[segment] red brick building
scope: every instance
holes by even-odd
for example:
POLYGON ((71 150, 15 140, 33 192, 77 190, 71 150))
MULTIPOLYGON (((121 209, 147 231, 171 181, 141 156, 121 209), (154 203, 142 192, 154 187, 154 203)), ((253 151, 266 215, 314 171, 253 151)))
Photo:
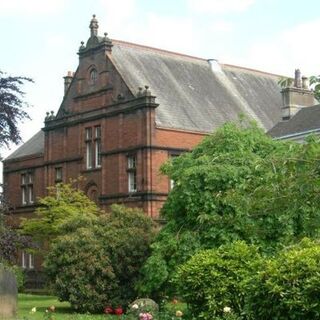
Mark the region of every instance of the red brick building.
POLYGON ((15 217, 28 216, 34 212, 37 197, 46 196, 46 187, 61 181, 65 182, 80 175, 86 178, 79 187, 104 208, 115 202, 140 207, 151 217, 156 219, 170 189, 170 180, 158 172, 161 164, 169 158, 191 149, 206 135, 227 121, 237 120, 241 113, 249 116, 267 130, 274 126, 281 118, 281 95, 277 82, 279 76, 234 66, 221 64, 216 61, 193 57, 116 40, 110 40, 105 32, 104 36, 98 36, 98 22, 94 16, 90 24, 90 36, 86 44, 82 43, 79 49, 79 66, 74 73, 69 72, 65 79, 65 94, 58 112, 49 114, 45 117, 44 126, 37 134, 19 148, 4 161, 4 186, 5 194, 15 217))
MULTIPOLYGON (((307 88, 291 88, 283 90, 283 103, 278 83, 279 76, 240 67, 222 64, 218 62, 111 39, 98 35, 98 22, 94 16, 89 26, 91 34, 86 44, 82 42, 79 51, 79 66, 75 72, 69 72, 65 78, 65 95, 57 113, 47 113, 44 120, 44 127, 28 141, 4 160, 3 180, 5 196, 10 206, 10 211, 16 222, 22 217, 31 216, 36 208, 38 197, 46 196, 46 187, 81 176, 86 179, 78 185, 89 197, 105 208, 114 202, 142 208, 150 217, 157 218, 170 189, 170 180, 159 173, 159 169, 162 163, 171 157, 189 150, 200 142, 202 138, 226 122, 237 120, 240 114, 244 114, 256 121, 267 132, 285 115, 286 119, 300 108, 301 104, 312 105, 314 100, 307 88)), ((34 279, 32 286, 42 285, 36 270, 42 261, 23 251, 18 262, 29 271, 28 276, 34 279)))

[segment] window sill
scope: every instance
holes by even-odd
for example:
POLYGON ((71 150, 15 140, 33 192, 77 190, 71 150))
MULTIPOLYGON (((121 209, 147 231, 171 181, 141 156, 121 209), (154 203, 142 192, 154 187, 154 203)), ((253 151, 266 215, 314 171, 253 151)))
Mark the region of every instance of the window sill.
POLYGON ((90 172, 100 171, 101 169, 101 167, 94 167, 96 168, 85 169, 81 171, 81 173, 85 173, 90 172))

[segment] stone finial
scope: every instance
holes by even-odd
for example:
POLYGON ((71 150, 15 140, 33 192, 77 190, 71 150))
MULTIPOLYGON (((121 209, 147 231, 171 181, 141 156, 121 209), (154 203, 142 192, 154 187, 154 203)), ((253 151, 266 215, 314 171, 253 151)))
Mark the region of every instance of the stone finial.
POLYGON ((306 90, 309 90, 308 77, 304 76, 302 76, 302 88, 306 90))
POLYGON ((149 90, 149 86, 145 85, 144 95, 149 96, 151 95, 151 91, 149 90))
POLYGON ((79 51, 80 51, 85 49, 84 42, 85 41, 81 41, 81 46, 80 44, 79 51))
POLYGON ((96 15, 94 14, 90 22, 89 29, 90 27, 91 33, 91 37, 97 36, 98 34, 98 29, 99 27, 97 18, 96 20, 96 15))
POLYGON ((294 86, 294 87, 299 88, 303 87, 302 86, 301 79, 301 73, 299 69, 296 69, 295 71, 294 86))
POLYGON ((142 93, 143 88, 142 87, 138 87, 138 89, 137 96, 140 97, 143 95, 143 91, 142 93))
POLYGON ((49 114, 49 112, 46 112, 45 122, 46 121, 48 121, 50 117, 49 114))

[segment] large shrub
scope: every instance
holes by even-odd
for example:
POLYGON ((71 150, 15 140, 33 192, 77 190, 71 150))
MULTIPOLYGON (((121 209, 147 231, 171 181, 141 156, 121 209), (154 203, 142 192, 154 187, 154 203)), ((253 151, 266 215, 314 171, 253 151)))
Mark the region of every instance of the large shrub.
MULTIPOLYGON (((57 296, 63 301, 69 301, 74 309, 83 312, 101 312, 107 306, 126 305, 137 296, 134 288, 139 275, 140 268, 149 254, 149 246, 153 236, 153 221, 137 209, 129 209, 122 206, 114 205, 109 212, 94 219, 93 223, 81 227, 63 236, 59 236, 53 241, 52 248, 45 261, 45 269, 54 286, 57 296)), ((73 229, 65 225, 67 231, 73 229)))
POLYGON ((197 319, 203 319, 208 320, 219 319, 224 316, 226 308, 231 308, 233 314, 240 316, 244 310, 246 295, 246 285, 248 281, 257 271, 262 259, 257 249, 254 245, 249 246, 243 242, 238 241, 229 245, 224 245, 217 249, 205 250, 200 252, 195 255, 187 262, 179 267, 175 280, 177 286, 180 294, 187 303, 193 316, 197 319))
POLYGON ((209 249, 238 240, 242 240, 259 245, 267 254, 272 254, 284 246, 290 245, 305 237, 317 238, 320 234, 320 169, 318 160, 320 156, 320 142, 314 138, 303 144, 287 141, 276 141, 267 136, 263 131, 254 126, 243 127, 229 122, 210 136, 206 137, 192 152, 181 155, 163 166, 163 172, 175 181, 175 185, 163 207, 162 214, 168 223, 161 231, 152 248, 152 254, 143 269, 144 279, 140 290, 151 295, 168 289, 173 290, 170 281, 177 267, 200 249, 209 249), (189 238, 189 243, 183 240, 189 238))
POLYGON ((320 245, 319 241, 312 241, 305 238, 301 243, 297 245, 282 251, 274 258, 266 261, 260 272, 253 277, 248 293, 249 299, 248 304, 253 319, 266 320, 272 319, 285 320, 298 319, 311 320, 320 318, 320 306, 319 302, 320 294, 320 276, 319 272, 320 260, 320 245))

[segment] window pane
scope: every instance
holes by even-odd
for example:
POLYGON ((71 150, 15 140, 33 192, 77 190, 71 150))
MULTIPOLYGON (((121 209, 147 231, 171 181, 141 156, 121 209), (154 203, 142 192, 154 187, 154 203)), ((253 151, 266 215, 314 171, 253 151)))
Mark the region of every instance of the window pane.
POLYGON ((55 180, 57 181, 61 181, 62 179, 62 169, 60 166, 59 168, 55 168, 55 180))
POLYGON ((33 187, 31 184, 28 188, 28 199, 29 203, 33 203, 33 187))
POLYGON ((97 72, 94 68, 92 71, 91 69, 90 76, 90 82, 92 85, 96 83, 97 79, 97 72))
POLYGON ((28 257, 29 255, 29 268, 32 269, 34 268, 34 258, 33 254, 29 254, 28 257))
POLYGON ((128 159, 128 169, 132 169, 136 168, 136 157, 134 156, 129 156, 128 159))
POLYGON ((26 184, 26 174, 22 174, 21 177, 21 184, 26 184))
POLYGON ((95 127, 95 138, 99 139, 100 137, 101 139, 101 128, 102 127, 99 126, 95 127))
POLYGON ((92 128, 86 128, 85 131, 85 139, 87 140, 91 140, 92 138, 92 128))
POLYGON ((136 173, 135 171, 131 171, 129 172, 128 173, 128 191, 131 192, 135 192, 137 191, 136 180, 136 173))
POLYGON ((101 144, 100 140, 99 140, 95 142, 95 156, 96 164, 95 162, 96 167, 100 167, 101 165, 101 144))
POLYGON ((92 142, 90 141, 86 143, 86 166, 88 169, 92 168, 93 164, 93 157, 92 146, 92 142))
POLYGON ((27 202, 27 190, 26 186, 22 186, 21 191, 22 200, 22 204, 26 204, 27 202))
POLYGON ((22 268, 26 268, 26 254, 23 250, 21 253, 21 264, 22 268))
POLYGON ((33 176, 30 172, 27 176, 28 178, 28 183, 32 183, 33 181, 33 176))

